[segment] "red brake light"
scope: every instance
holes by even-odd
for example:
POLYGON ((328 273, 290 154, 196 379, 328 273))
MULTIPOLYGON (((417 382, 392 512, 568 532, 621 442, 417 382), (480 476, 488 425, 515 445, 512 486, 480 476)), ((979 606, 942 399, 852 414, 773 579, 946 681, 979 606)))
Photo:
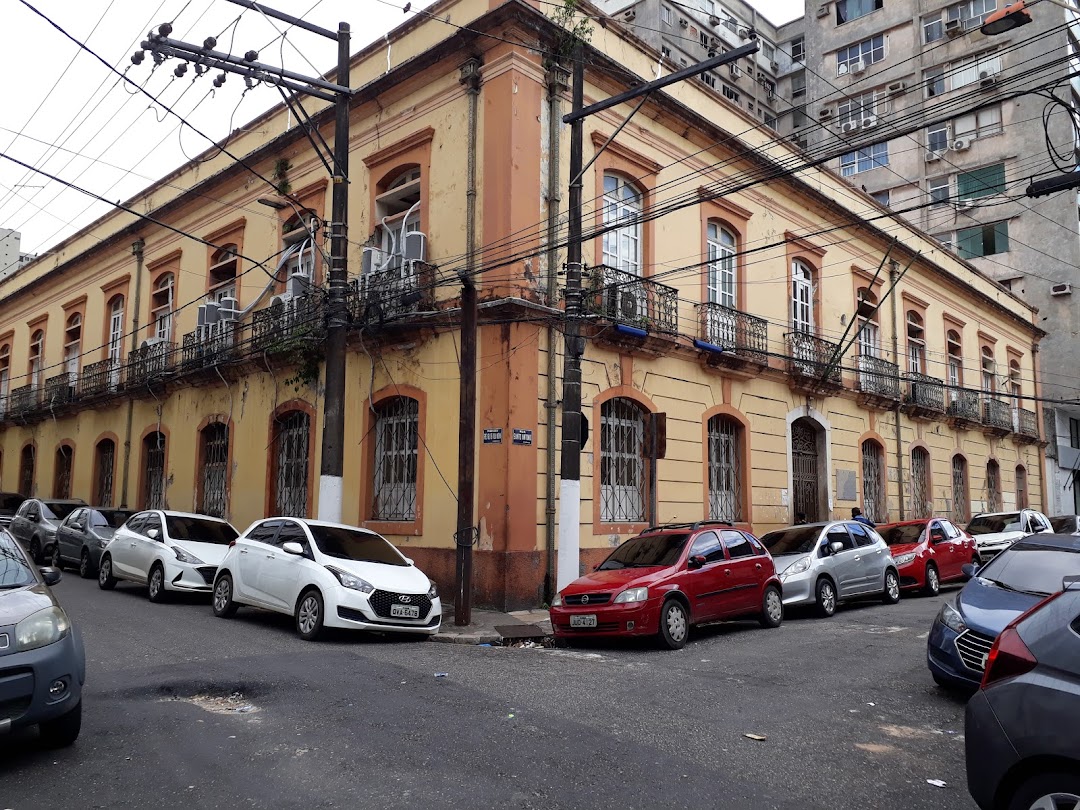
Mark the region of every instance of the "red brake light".
POLYGON ((989 653, 981 687, 985 688, 992 683, 1008 678, 1018 676, 1030 671, 1037 665, 1037 661, 1024 643, 1016 629, 1010 625, 996 639, 989 653))

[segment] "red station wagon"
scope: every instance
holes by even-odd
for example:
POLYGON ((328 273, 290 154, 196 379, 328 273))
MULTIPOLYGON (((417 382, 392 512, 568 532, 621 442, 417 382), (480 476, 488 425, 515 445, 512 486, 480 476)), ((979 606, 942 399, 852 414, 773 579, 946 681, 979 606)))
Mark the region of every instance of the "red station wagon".
POLYGON ((764 627, 779 627, 783 618, 782 587, 770 555, 753 535, 715 521, 653 527, 617 547, 595 571, 572 582, 554 598, 550 612, 555 637, 566 639, 593 637, 655 636, 669 649, 679 649, 687 642, 690 626, 718 620, 757 616, 764 627))
POLYGON ((966 579, 961 569, 964 564, 971 562, 978 564, 979 559, 974 538, 948 520, 941 517, 901 522, 878 526, 877 530, 884 539, 896 564, 902 590, 920 589, 928 595, 937 595, 941 584, 966 579))

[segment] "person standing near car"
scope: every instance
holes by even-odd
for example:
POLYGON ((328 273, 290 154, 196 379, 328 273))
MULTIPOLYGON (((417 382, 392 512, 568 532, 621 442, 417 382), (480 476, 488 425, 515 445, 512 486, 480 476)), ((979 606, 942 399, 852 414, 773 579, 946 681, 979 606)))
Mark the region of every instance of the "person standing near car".
POLYGON ((876 528, 876 524, 868 518, 864 516, 860 508, 858 507, 853 507, 851 511, 852 516, 852 520, 862 523, 872 528, 876 528))

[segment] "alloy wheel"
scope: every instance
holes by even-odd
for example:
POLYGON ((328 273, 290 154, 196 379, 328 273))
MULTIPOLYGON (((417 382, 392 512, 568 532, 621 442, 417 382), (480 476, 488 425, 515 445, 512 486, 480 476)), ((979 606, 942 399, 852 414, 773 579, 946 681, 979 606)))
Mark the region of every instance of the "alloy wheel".
POLYGON ((1030 806, 1029 810, 1075 810, 1075 808, 1080 807, 1080 795, 1072 793, 1053 793, 1041 797, 1035 800, 1030 806))
POLYGON ((51 566, 59 568, 61 565, 61 558, 58 546, 58 543, 54 543, 51 553, 50 562, 51 566))
POLYGON ((685 637, 687 630, 687 626, 686 617, 683 610, 678 605, 672 605, 666 612, 665 618, 669 634, 674 641, 680 641, 685 637))
POLYGON ((99 576, 98 574, 99 583, 103 585, 111 578, 111 560, 108 558, 103 559, 99 568, 99 576))
POLYGON ((84 550, 81 556, 80 561, 79 573, 81 578, 88 578, 90 571, 90 561, 89 554, 84 550))
POLYGON ((927 586, 930 593, 937 594, 940 588, 940 581, 937 569, 931 566, 926 572, 927 586))
POLYGON ((230 602, 231 596, 231 586, 228 577, 222 577, 219 581, 215 589, 214 598, 214 606, 216 611, 220 612, 224 612, 230 602))
POLYGON ((308 595, 301 603, 298 614, 298 622, 301 632, 305 634, 311 633, 317 625, 319 614, 319 609, 318 600, 312 595, 308 595))
POLYGON ((162 584, 162 576, 161 569, 155 568, 151 573, 151 575, 148 587, 149 595, 152 600, 157 598, 161 590, 162 584))
POLYGON ((821 597, 822 607, 826 612, 831 614, 835 609, 836 604, 835 593, 830 583, 824 583, 821 588, 820 593, 821 597))
POLYGON ((890 571, 887 575, 887 592, 891 600, 898 600, 900 596, 899 582, 896 574, 890 571))

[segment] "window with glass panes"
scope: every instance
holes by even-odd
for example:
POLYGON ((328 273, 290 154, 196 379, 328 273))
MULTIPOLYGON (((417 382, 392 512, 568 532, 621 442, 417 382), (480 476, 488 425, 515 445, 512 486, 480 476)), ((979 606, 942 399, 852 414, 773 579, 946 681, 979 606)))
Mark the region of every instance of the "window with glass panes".
POLYGON ((957 232, 957 248, 959 255, 963 258, 974 258, 1008 252, 1009 246, 1008 221, 994 223, 975 226, 969 228, 961 229, 957 232))
POLYGON ((942 152, 947 150, 949 146, 949 129, 947 123, 939 123, 927 128, 927 147, 930 152, 942 152))
POLYGON ((644 451, 645 412, 632 399, 614 398, 601 404, 600 517, 603 523, 637 523, 646 521, 646 465, 644 451))
POLYGON ((883 35, 877 35, 868 39, 837 51, 837 75, 843 75, 848 73, 861 61, 864 66, 873 64, 884 59, 885 55, 884 39, 883 35))
POLYGON ((727 416, 718 415, 711 418, 708 423, 709 505, 709 518, 716 520, 725 520, 733 523, 743 520, 741 484, 741 454, 742 426, 735 420, 727 416))
POLYGON ((951 125, 954 137, 971 137, 980 138, 999 134, 1003 131, 1002 126, 1002 113, 1000 104, 960 116, 953 120, 951 125))
POLYGON ((975 199, 1005 192, 1005 172, 1003 163, 998 163, 957 175, 957 196, 959 200, 975 199))
POLYGON ((887 143, 879 143, 841 155, 840 163, 842 176, 849 176, 876 168, 887 166, 889 162, 887 143))
POLYGON ((950 180, 948 176, 931 178, 927 182, 928 195, 933 205, 940 205, 948 203, 950 199, 950 180))
POLYGON ((1080 419, 1069 417, 1070 441, 1070 446, 1076 449, 1080 449, 1080 419))
POLYGON ((707 225, 708 275, 707 280, 709 301, 731 308, 736 308, 736 285, 735 264, 736 242, 734 235, 718 223, 711 221, 707 225))
POLYGON ((793 62, 803 62, 805 58, 805 52, 804 37, 797 37, 790 42, 790 55, 793 62))
POLYGON ((835 6, 836 24, 840 25, 869 14, 883 8, 883 0, 836 0, 835 6))
POLYGON ((948 330, 946 338, 948 383, 950 387, 950 400, 955 402, 959 395, 959 387, 963 385, 962 349, 960 334, 954 330, 948 330))
POLYGON ((642 261, 642 225, 640 221, 642 210, 642 196, 640 191, 623 177, 613 174, 604 174, 603 219, 605 227, 617 226, 603 235, 603 264, 640 276, 642 261))
POLYGON ((884 113, 885 94, 878 91, 847 98, 838 105, 837 111, 838 117, 841 123, 849 121, 861 122, 864 118, 884 113))
POLYGON ((806 77, 805 72, 802 71, 792 74, 791 81, 791 96, 793 100, 805 96, 806 92, 806 77))
POLYGON ((373 519, 393 521, 416 521, 419 420, 419 403, 410 397, 398 396, 375 405, 375 427, 373 519))

